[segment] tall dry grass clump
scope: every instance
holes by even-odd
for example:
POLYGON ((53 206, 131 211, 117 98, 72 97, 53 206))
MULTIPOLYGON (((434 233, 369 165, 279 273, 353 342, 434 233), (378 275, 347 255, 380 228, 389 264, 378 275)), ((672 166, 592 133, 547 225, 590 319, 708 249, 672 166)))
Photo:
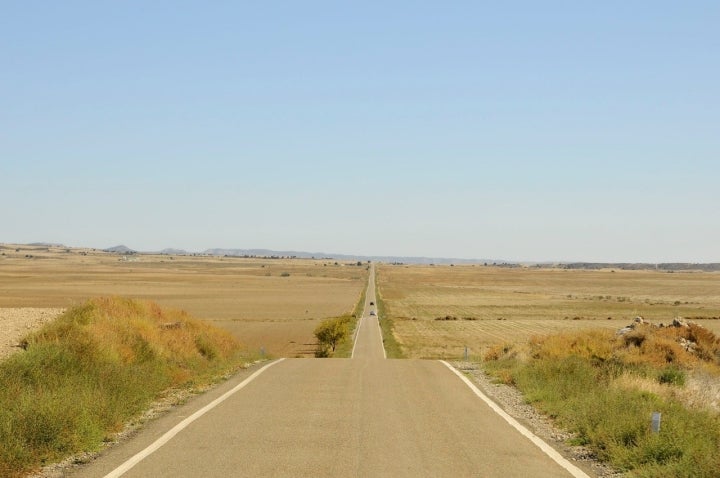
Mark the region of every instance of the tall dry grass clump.
POLYGON ((525 346, 499 345, 485 353, 486 368, 502 382, 515 384, 522 392, 527 400, 574 434, 573 443, 588 446, 602 459, 631 476, 664 477, 720 477, 720 420, 719 399, 707 401, 708 388, 720 394, 720 341, 713 333, 694 324, 661 328, 645 324, 639 324, 623 336, 606 330, 583 331, 535 338, 525 346), (652 412, 661 412, 662 420, 660 432, 655 434, 650 427, 652 412))
POLYGON ((155 303, 119 298, 97 298, 71 309, 57 319, 26 338, 23 351, 0 363, 0 477, 19 477, 28 471, 76 452, 95 449, 170 387, 201 385, 238 366, 243 360, 240 344, 231 335, 192 318, 182 311, 162 309, 155 303))

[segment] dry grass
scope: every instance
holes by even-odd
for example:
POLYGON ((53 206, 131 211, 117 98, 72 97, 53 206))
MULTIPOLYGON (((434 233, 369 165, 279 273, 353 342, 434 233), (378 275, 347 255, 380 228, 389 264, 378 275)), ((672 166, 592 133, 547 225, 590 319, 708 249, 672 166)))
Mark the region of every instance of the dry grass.
POLYGON ((0 245, 0 307, 71 307, 93 297, 120 296, 152 300, 163 306, 182 309, 193 315, 230 331, 251 349, 262 349, 274 356, 313 356, 315 347, 314 329, 322 319, 351 313, 366 283, 367 268, 329 260, 295 260, 149 255, 131 256, 127 261, 116 255, 94 250, 0 245))
POLYGON ((639 323, 632 331, 623 335, 600 329, 570 332, 534 338, 528 343, 497 345, 486 352, 484 365, 498 380, 515 385, 522 391, 526 399, 574 434, 573 442, 588 446, 601 458, 621 470, 630 472, 629 476, 675 477, 698 476, 717 476, 720 463, 716 450, 720 439, 720 339, 708 330, 697 326, 661 328, 639 323), (652 412, 660 412, 664 418, 659 433, 653 433, 648 425, 652 412), (681 347, 688 341, 694 343, 694 347, 681 347))
POLYGON ((716 414, 720 412, 720 377, 703 368, 699 368, 688 372, 684 387, 680 388, 667 383, 661 383, 653 377, 641 377, 635 374, 625 373, 616 380, 613 386, 629 390, 637 390, 653 394, 664 398, 677 400, 690 409, 705 410, 716 414))
MULTIPOLYGON (((675 316, 720 318, 720 273, 667 273, 652 271, 577 271, 534 269, 510 269, 476 266, 402 266, 380 265, 378 269, 378 284, 385 302, 387 315, 394 320, 394 331, 407 356, 417 358, 450 358, 463 356, 465 346, 469 346, 471 355, 480 356, 492 345, 505 342, 517 343, 526 342, 532 337, 570 330, 602 328, 614 331, 626 325, 638 315, 657 323, 671 321, 675 316), (449 315, 459 319, 450 321, 433 319, 449 315)), ((720 320, 698 319, 699 323, 712 330, 720 331, 720 320)))

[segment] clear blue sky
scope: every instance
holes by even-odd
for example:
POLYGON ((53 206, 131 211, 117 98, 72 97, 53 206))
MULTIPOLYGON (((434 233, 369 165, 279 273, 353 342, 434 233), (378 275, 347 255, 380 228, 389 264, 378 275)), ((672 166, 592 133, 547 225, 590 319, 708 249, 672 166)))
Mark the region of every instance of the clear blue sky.
POLYGON ((521 260, 656 261, 720 261, 720 1, 676 1, 342 2, 40 1, 0 1, 0 242, 58 242, 73 246, 109 247, 121 243, 142 251, 174 247, 197 251, 212 247, 269 248, 374 255, 410 255, 521 260))

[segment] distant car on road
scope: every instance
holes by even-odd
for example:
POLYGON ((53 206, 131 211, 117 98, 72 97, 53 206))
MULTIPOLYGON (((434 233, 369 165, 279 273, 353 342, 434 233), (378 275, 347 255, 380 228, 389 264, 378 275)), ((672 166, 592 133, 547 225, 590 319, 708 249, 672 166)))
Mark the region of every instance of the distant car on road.
POLYGON ((370 303, 371 306, 374 306, 375 304, 372 300, 370 303))
POLYGON ((370 311, 370 316, 375 316, 376 314, 374 310, 370 311))

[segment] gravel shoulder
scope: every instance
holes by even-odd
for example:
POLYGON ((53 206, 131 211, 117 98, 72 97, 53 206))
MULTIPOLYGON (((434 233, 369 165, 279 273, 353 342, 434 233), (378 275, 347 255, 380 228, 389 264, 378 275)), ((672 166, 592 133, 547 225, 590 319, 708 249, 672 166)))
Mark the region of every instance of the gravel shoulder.
POLYGON ((25 307, 21 308, 0 308, 0 360, 19 350, 19 343, 25 336, 63 313, 65 309, 61 308, 32 308, 25 307))
POLYGON ((541 414, 533 407, 525 402, 523 396, 516 388, 493 381, 477 364, 466 362, 451 362, 454 367, 465 374, 493 401, 510 415, 568 459, 582 465, 585 470, 591 470, 597 477, 608 478, 618 478, 625 475, 598 461, 592 451, 585 447, 568 445, 567 441, 572 438, 572 434, 555 426, 551 419, 541 414))

